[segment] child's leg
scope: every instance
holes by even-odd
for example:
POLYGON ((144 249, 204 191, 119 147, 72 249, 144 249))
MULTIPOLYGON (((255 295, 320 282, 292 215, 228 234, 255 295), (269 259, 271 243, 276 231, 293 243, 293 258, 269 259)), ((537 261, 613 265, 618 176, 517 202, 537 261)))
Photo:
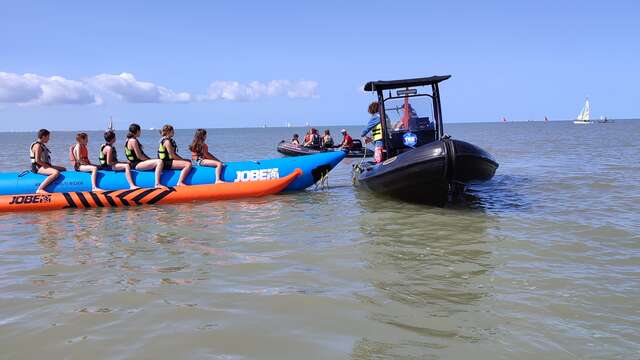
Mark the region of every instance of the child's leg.
POLYGON ((183 186, 187 185, 184 182, 184 181, 191 170, 192 166, 191 162, 186 161, 182 160, 173 160, 172 166, 171 168, 176 170, 178 169, 182 169, 177 185, 178 186, 183 186))
POLYGON ((158 159, 150 159, 141 162, 136 165, 136 170, 150 170, 155 168, 155 187, 162 187, 160 182, 162 170, 163 168, 163 164, 162 160, 158 159))
POLYGON ((46 191, 46 187, 54 181, 59 175, 59 171, 52 167, 48 167, 50 168, 39 168, 38 170, 38 174, 47 175, 47 177, 40 185, 36 191, 36 193, 48 193, 48 191, 46 191))
POLYGON ((126 178, 130 186, 130 189, 134 189, 139 188, 134 182, 132 178, 130 165, 127 163, 118 163, 113 165, 114 170, 119 171, 124 171, 125 173, 126 178))
POLYGON ((219 161, 215 160, 208 159, 204 159, 200 161, 200 165, 203 166, 212 167, 216 167, 216 183, 221 183, 225 182, 221 179, 222 167, 223 169, 223 163, 219 161))
POLYGON ((85 172, 91 172, 92 191, 102 191, 102 189, 98 188, 97 183, 97 170, 98 170, 97 166, 93 165, 81 165, 78 167, 78 171, 85 172))

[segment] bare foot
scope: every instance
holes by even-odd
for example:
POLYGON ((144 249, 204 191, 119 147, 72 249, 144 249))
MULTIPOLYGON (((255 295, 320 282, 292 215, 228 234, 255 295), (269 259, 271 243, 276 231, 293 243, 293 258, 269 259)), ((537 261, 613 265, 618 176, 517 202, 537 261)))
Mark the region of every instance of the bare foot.
POLYGON ((183 182, 178 182, 176 186, 188 186, 183 182))
POLYGON ((36 192, 36 194, 49 194, 51 193, 43 189, 37 189, 36 192))
POLYGON ((219 184, 226 183, 226 181, 220 180, 216 180, 215 184, 219 184))
POLYGON ((93 192, 104 192, 105 190, 95 187, 97 188, 93 188, 92 191, 93 192))
POLYGON ((131 190, 140 189, 140 187, 136 185, 134 185, 130 186, 130 188, 131 190))
POLYGON ((156 184, 155 187, 156 188, 166 190, 168 189, 168 187, 164 185, 160 184, 156 184))

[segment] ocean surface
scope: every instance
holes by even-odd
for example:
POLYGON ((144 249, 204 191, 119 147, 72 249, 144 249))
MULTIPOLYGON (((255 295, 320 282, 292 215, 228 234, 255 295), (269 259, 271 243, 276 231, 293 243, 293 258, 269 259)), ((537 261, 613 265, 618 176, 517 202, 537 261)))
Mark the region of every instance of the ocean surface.
MULTIPOLYGON (((495 178, 446 208, 414 205, 380 198, 352 187, 350 172, 355 159, 346 159, 329 176, 330 189, 246 200, 136 208, 79 210, 21 214, 0 214, 0 359, 48 358, 53 359, 175 359, 179 358, 252 359, 639 359, 640 351, 640 121, 620 121, 612 124, 574 125, 568 122, 446 124, 446 133, 486 148, 501 163, 495 178)), ((210 129, 209 142, 212 152, 227 161, 278 157, 276 142, 304 129, 210 129)), ((35 134, 1 133, 0 172, 28 169, 28 147, 35 134)), ((74 133, 54 132, 50 141, 55 160, 65 165, 74 133)), ((155 154, 158 132, 144 130, 142 139, 148 153, 155 154)), ((176 139, 183 156, 194 131, 179 129, 176 139)), ((91 155, 95 162, 101 133, 90 132, 91 155)), ((124 133, 119 131, 119 151, 124 133)))

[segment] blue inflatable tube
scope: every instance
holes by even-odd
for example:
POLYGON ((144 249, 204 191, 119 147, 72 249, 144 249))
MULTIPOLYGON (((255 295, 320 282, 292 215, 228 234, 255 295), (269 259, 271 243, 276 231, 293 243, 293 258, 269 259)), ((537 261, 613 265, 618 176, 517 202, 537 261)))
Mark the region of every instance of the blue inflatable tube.
MULTIPOLYGON (((224 181, 231 182, 264 180, 282 177, 291 174, 297 167, 303 171, 303 175, 299 177, 288 186, 285 191, 303 190, 317 182, 320 178, 334 167, 345 157, 346 153, 341 151, 334 151, 306 156, 270 159, 256 161, 228 162, 223 169, 222 177, 224 181)), ((45 176, 26 171, 21 173, 14 172, 6 173, 0 173, 0 195, 23 194, 30 194, 35 192, 45 176)), ((91 191, 91 182, 89 173, 66 171, 46 189, 51 192, 78 192, 91 191)), ((124 172, 104 171, 99 171, 97 186, 105 190, 117 190, 129 188, 124 172)), ((215 168, 194 166, 185 182, 189 184, 210 184, 215 182, 215 168)), ((141 187, 154 187, 154 171, 132 171, 134 182, 141 187)), ((162 184, 169 186, 175 186, 179 177, 179 170, 164 170, 161 179, 162 184)))

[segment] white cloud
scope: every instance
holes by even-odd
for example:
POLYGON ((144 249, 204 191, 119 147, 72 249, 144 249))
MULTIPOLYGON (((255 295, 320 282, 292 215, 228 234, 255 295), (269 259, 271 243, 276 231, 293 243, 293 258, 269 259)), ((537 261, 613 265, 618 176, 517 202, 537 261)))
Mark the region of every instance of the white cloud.
POLYGON ((33 103, 48 105, 61 104, 75 104, 79 105, 88 104, 99 104, 103 101, 99 96, 91 91, 84 83, 74 80, 70 80, 57 76, 53 76, 48 78, 39 77, 42 83, 40 87, 43 91, 42 96, 33 103))
POLYGON ((174 103, 179 102, 186 103, 192 100, 191 94, 184 92, 177 93, 164 87, 148 82, 138 81, 131 73, 122 73, 118 75, 106 74, 98 75, 88 81, 101 91, 112 93, 125 102, 136 103, 174 103))
POLYGON ((5 103, 14 103, 24 105, 39 105, 68 104, 97 104, 101 102, 101 98, 90 90, 84 83, 73 80, 69 80, 59 76, 45 77, 33 74, 27 74, 21 75, 3 72, 0 72, 0 102, 5 103))
POLYGON ((10 73, 0 72, 0 103, 25 103, 39 98, 43 92, 39 85, 38 81, 34 81, 34 79, 30 78, 29 74, 21 75, 10 73))
POLYGON ((292 81, 288 80, 273 80, 265 83, 254 81, 247 84, 243 84, 236 81, 215 81, 211 83, 205 95, 195 96, 187 92, 177 92, 150 82, 139 81, 131 73, 111 74, 102 74, 81 80, 72 80, 57 76, 46 77, 34 74, 19 74, 0 72, 0 103, 24 105, 47 105, 70 104, 80 105, 93 104, 101 104, 106 100, 118 100, 129 103, 189 103, 197 100, 204 101, 224 100, 231 101, 251 101, 263 98, 283 96, 290 98, 317 98, 318 82, 309 80, 292 81))
POLYGON ((267 83, 263 83, 256 81, 251 82, 245 85, 235 81, 216 81, 210 84, 206 95, 198 97, 201 100, 253 101, 265 97, 286 96, 290 98, 318 98, 317 91, 318 83, 314 81, 304 80, 300 81, 278 80, 273 80, 267 83))

